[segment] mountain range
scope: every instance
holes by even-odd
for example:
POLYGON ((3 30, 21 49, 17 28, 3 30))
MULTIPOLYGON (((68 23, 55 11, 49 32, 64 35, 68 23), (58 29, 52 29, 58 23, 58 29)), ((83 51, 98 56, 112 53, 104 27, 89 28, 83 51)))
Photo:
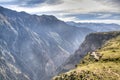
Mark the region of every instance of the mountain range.
MULTIPOLYGON (((79 47, 79 46, 84 40, 86 35, 93 32, 97 32, 98 29, 95 29, 87 27, 79 27, 75 25, 71 25, 66 23, 67 22, 62 21, 51 15, 42 15, 40 16, 36 15, 32 15, 25 12, 17 12, 6 8, 0 7, 0 79, 5 80, 50 80, 50 77, 54 75, 60 66, 64 64, 74 53, 79 47)), ((106 27, 102 27, 105 28, 102 30, 107 31, 111 31, 113 27, 115 31, 116 30, 120 30, 119 25, 115 25, 117 26, 112 26, 110 30, 106 27)), ((109 26, 109 24, 102 24, 105 25, 109 26)))
POLYGON ((78 27, 82 27, 86 28, 91 29, 97 32, 105 32, 114 31, 119 31, 120 29, 120 25, 118 24, 110 23, 112 24, 99 23, 81 23, 77 22, 77 23, 72 21, 71 22, 67 22, 67 24, 78 27), (119 30, 117 30, 117 29, 118 29, 119 30))
POLYGON ((1 51, 0 49, 1 55, 1 56, 5 62, 4 64, 6 64, 6 67, 4 67, 1 65, 2 71, 3 69, 5 73, 1 72, 2 76, 4 80, 9 80, 7 79, 14 80, 19 79, 21 78, 17 77, 19 73, 15 72, 11 72, 14 71, 14 68, 20 72, 22 76, 24 72, 24 76, 26 76, 31 80, 47 80, 47 77, 53 73, 56 68, 60 65, 77 49, 79 45, 83 40, 86 35, 91 32, 92 32, 92 30, 84 28, 80 28, 68 25, 64 22, 59 20, 55 17, 50 15, 45 15, 39 16, 35 15, 31 15, 27 13, 23 12, 18 12, 14 11, 1 7, 0 8, 0 41, 1 51), (11 75, 11 76, 8 75, 12 74, 11 75), (16 76, 14 75, 15 73, 16 75, 16 76), (10 61, 9 59, 10 57, 10 61), (6 69, 7 67, 7 71, 6 69))

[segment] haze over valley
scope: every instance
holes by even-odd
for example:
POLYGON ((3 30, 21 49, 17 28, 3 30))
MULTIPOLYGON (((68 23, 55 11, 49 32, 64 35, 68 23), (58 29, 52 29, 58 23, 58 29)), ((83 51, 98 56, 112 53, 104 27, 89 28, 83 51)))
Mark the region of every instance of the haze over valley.
MULTIPOLYGON (((120 26, 120 11, 118 7, 119 3, 119 0, 112 1, 112 0, 108 1, 108 0, 103 1, 103 0, 99 1, 93 0, 78 0, 74 1, 70 0, 33 0, 35 1, 29 0, 24 1, 14 0, 7 0, 5 1, 1 0, 0 3, 0 80, 50 80, 55 76, 56 76, 61 73, 68 71, 75 68, 75 64, 76 66, 84 57, 87 53, 95 50, 102 47, 104 43, 111 39, 116 39, 112 42, 118 41, 117 43, 119 44, 119 40, 118 40, 117 36, 119 36, 120 26), (87 3, 90 3, 94 5, 90 5, 87 3), (99 6, 100 7, 96 8, 98 4, 99 6)), ((65 80, 65 78, 61 79, 65 80)), ((79 80, 83 80, 85 79, 81 79, 79 80)), ((120 75, 119 73, 116 74, 120 75)), ((80 79, 75 79, 78 80, 80 79)))

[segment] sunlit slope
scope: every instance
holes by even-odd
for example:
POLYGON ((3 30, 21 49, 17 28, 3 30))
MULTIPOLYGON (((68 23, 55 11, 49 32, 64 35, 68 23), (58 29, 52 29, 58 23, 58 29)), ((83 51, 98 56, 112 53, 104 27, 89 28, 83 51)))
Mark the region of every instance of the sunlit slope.
MULTIPOLYGON (((75 64, 76 68, 74 69, 69 71, 69 72, 61 74, 56 77, 53 78, 53 80, 120 80, 120 35, 118 35, 118 36, 108 41, 100 48, 96 50, 96 53, 102 54, 103 55, 101 59, 97 61, 93 58, 91 56, 89 52, 80 62, 80 64, 76 65, 75 64)), ((104 34, 106 34, 105 32, 104 34)))

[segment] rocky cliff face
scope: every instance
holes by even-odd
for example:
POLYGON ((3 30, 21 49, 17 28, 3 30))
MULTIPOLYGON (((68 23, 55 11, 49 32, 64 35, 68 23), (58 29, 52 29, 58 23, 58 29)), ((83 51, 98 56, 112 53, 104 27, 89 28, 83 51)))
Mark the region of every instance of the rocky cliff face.
POLYGON ((10 53, 6 43, 4 41, 0 40, 0 45, 1 43, 0 48, 0 80, 29 80, 29 77, 24 73, 16 66, 16 62, 15 59, 11 53, 11 51, 10 53))
POLYGON ((79 28, 68 25, 64 22, 57 19, 57 18, 53 16, 41 15, 43 16, 31 15, 24 12, 18 12, 14 11, 1 7, 0 8, 0 72, 1 76, 0 78, 6 80, 17 80, 15 79, 22 80, 46 80, 50 79, 47 77, 50 76, 58 66, 62 64, 78 47, 81 42, 82 42, 84 38, 88 33, 92 32, 92 30, 84 28, 79 28))
POLYGON ((74 55, 70 56, 70 58, 68 58, 68 59, 62 66, 57 69, 57 72, 60 71, 60 73, 63 72, 65 72, 76 67, 74 66, 79 63, 82 58, 89 52, 93 51, 101 47, 104 43, 110 39, 111 39, 119 35, 120 35, 120 34, 119 30, 118 32, 111 32, 105 33, 107 32, 101 33, 92 33, 86 36, 85 40, 81 45, 77 51, 76 51, 74 55))
POLYGON ((91 34, 88 36, 87 35, 86 41, 82 44, 82 47, 83 47, 87 50, 88 49, 87 53, 88 51, 92 51, 95 50, 95 52, 90 52, 84 56, 85 57, 81 59, 77 57, 80 55, 82 55, 79 53, 83 51, 80 49, 77 50, 79 51, 76 51, 76 56, 73 57, 76 57, 76 61, 75 63, 75 61, 74 62, 75 58, 72 58, 72 61, 69 63, 67 64, 72 64, 76 63, 78 59, 81 61, 76 64, 76 65, 74 69, 68 71, 68 72, 60 74, 54 77, 53 80, 90 80, 88 79, 93 80, 119 80, 120 78, 120 66, 119 68, 120 64, 120 31, 118 32, 103 33, 91 34), (92 48, 87 48, 85 47, 87 45, 92 48), (88 40, 93 40, 94 42, 90 43, 92 42, 88 40), (91 44, 95 46, 94 47, 92 46, 91 45, 91 44), (99 40, 100 41, 95 41, 95 40, 99 40), (84 47, 83 45, 85 45, 84 47), (99 37, 96 37, 97 36, 99 37))

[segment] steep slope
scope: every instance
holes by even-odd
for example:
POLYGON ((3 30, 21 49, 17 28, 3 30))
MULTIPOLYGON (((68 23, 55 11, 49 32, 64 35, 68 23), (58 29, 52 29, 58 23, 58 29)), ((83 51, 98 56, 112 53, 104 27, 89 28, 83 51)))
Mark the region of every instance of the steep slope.
MULTIPOLYGON (((106 40, 104 44, 99 48, 98 49, 94 49, 95 53, 98 54, 98 53, 104 55, 100 58, 102 59, 96 60, 92 55, 91 57, 91 53, 88 53, 81 61, 80 59, 80 64, 76 65, 76 68, 72 70, 71 70, 68 72, 61 74, 58 76, 54 77, 54 79, 52 80, 89 80, 87 79, 94 80, 119 80, 120 78, 120 66, 119 68, 120 64, 120 32, 112 32, 108 33, 101 33, 95 34, 93 35, 98 35, 98 36, 102 34, 101 38, 103 35, 104 37, 100 39, 99 40, 99 41, 103 41, 106 40), (111 35, 111 38, 107 39, 107 37, 110 37, 111 35)), ((91 36, 90 34, 89 37, 91 36)), ((97 43, 99 44, 98 41, 97 43)), ((90 48, 89 44, 88 45, 90 48)), ((78 51, 80 51, 79 49, 78 51)), ((89 51, 91 51, 90 49, 89 51)))
POLYGON ((81 45, 77 51, 76 50, 75 54, 70 56, 64 64, 57 69, 57 72, 61 71, 59 72, 64 72, 69 70, 75 68, 75 66, 78 62, 79 64, 79 62, 86 54, 87 53, 91 51, 93 51, 99 48, 108 40, 112 38, 118 36, 116 35, 120 35, 120 34, 119 30, 118 32, 114 32, 114 35, 113 32, 103 33, 92 33, 86 36, 85 40, 81 45))
POLYGON ((92 30, 85 28, 79 28, 68 25, 64 22, 59 20, 55 17, 54 16, 42 15, 43 16, 31 15, 30 14, 23 12, 18 12, 14 11, 1 7, 0 8, 0 41, 1 41, 0 45, 1 47, 0 52, 0 57, 4 57, 5 61, 5 63, 4 64, 0 60, 0 68, 3 65, 6 65, 6 67, 1 68, 5 71, 0 71, 1 76, 3 76, 4 80, 8 80, 8 78, 11 80, 11 76, 19 80, 21 80, 17 74, 18 73, 12 72, 14 68, 20 71, 22 76, 20 77, 27 78, 23 76, 27 76, 29 79, 30 80, 46 80, 50 79, 48 78, 55 70, 60 65, 77 49, 79 45, 84 39, 84 38, 88 33, 93 32, 92 30), (11 61, 7 60, 9 56, 5 56, 3 55, 4 51, 6 51, 6 55, 7 54, 11 55, 14 60, 14 63, 10 60, 11 61), (1 43, 5 43, 6 46, 4 50, 4 45, 4 44, 1 43), (12 65, 13 69, 9 66, 12 65), (9 65, 6 64, 9 63, 11 64, 9 65), (10 77, 9 75, 10 73, 11 75, 10 77))
POLYGON ((7 45, 4 41, 0 40, 0 44, 3 44, 1 45, 3 46, 0 45, 0 80, 29 80, 29 77, 24 73, 22 73, 20 69, 16 66, 15 67, 15 63, 16 63, 14 58, 9 51, 7 45))
POLYGON ((120 29, 120 25, 116 24, 111 24, 97 23, 79 23, 71 22, 67 22, 67 24, 78 27, 82 27, 91 29, 97 32, 104 32, 108 31, 106 32, 111 31, 119 31, 120 29))

